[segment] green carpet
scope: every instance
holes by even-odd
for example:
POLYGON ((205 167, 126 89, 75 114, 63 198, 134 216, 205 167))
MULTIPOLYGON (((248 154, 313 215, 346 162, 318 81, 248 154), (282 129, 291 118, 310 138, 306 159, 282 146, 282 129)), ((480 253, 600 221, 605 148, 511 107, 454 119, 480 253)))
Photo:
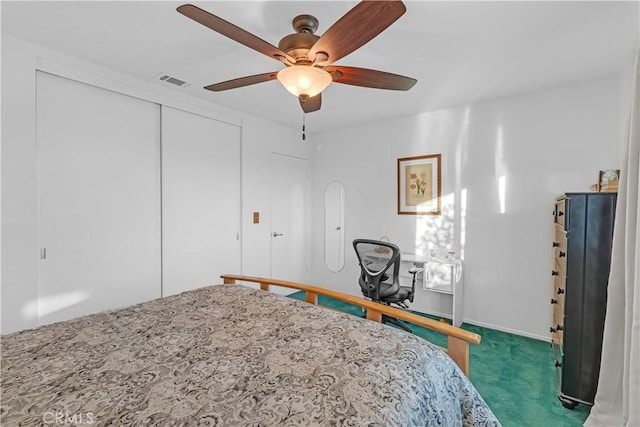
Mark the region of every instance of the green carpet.
MULTIPOLYGON (((461 328, 481 335, 483 341, 478 345, 471 345, 470 356, 470 379, 504 426, 536 426, 544 427, 567 426, 581 426, 589 415, 590 406, 579 405, 573 410, 565 409, 557 398, 557 389, 552 351, 549 343, 477 326, 464 324, 461 328)), ((359 307, 319 295, 318 304, 359 316, 363 313, 359 307)), ((415 334, 439 346, 446 346, 446 336, 421 327, 410 325, 415 334)), ((293 298, 304 300, 304 291, 288 295, 293 298)))

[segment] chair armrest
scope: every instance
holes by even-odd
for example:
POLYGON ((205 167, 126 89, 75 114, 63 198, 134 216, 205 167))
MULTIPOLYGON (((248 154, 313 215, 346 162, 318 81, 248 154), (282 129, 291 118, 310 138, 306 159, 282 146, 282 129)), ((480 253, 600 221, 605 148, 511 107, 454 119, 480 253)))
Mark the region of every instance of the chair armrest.
POLYGON ((425 269, 417 267, 413 266, 407 271, 413 275, 412 282, 411 291, 409 297, 409 301, 413 303, 415 292, 416 275, 424 270, 425 269))

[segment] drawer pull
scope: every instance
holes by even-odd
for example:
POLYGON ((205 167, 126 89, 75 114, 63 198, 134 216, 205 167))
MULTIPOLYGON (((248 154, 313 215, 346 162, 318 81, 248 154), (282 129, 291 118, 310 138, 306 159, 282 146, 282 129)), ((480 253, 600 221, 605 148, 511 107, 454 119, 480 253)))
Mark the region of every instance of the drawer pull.
POLYGON ((566 257, 566 252, 560 251, 559 252, 559 256, 560 258, 565 257, 566 257))
POLYGON ((558 302, 559 301, 553 298, 551 298, 551 304, 557 304, 558 302))
POLYGON ((555 363, 555 367, 562 367, 562 363, 556 360, 555 363))
POLYGON ((561 288, 558 288, 557 290, 557 294, 563 294, 565 293, 565 289, 561 288))
POLYGON ((553 276, 558 276, 559 274, 559 272, 554 270, 553 270, 551 274, 553 276))
POLYGON ((558 247, 561 245, 557 242, 553 242, 552 247, 558 247))
POLYGON ((549 331, 551 332, 549 333, 553 333, 557 332, 557 329, 552 326, 553 327, 550 327, 549 331))
POLYGON ((563 325, 557 324, 556 326, 556 330, 559 331, 563 331, 563 325))
POLYGON ((563 216, 564 215, 563 211, 558 211, 558 216, 563 216))

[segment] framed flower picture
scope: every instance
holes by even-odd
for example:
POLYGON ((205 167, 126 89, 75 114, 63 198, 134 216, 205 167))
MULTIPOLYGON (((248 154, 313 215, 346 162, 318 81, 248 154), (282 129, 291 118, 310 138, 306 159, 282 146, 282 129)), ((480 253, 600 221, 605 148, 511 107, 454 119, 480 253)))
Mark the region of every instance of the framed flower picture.
POLYGON ((403 215, 441 215, 441 154, 429 155, 403 158, 399 158, 397 162, 398 168, 398 214, 403 215))

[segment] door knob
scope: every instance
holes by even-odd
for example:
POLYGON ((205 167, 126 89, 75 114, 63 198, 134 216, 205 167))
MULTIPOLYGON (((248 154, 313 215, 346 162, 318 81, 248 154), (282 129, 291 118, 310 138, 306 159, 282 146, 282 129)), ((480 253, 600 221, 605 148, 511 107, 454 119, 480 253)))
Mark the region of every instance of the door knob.
POLYGON ((274 232, 273 231, 272 236, 275 237, 283 236, 283 234, 281 233, 274 232))

